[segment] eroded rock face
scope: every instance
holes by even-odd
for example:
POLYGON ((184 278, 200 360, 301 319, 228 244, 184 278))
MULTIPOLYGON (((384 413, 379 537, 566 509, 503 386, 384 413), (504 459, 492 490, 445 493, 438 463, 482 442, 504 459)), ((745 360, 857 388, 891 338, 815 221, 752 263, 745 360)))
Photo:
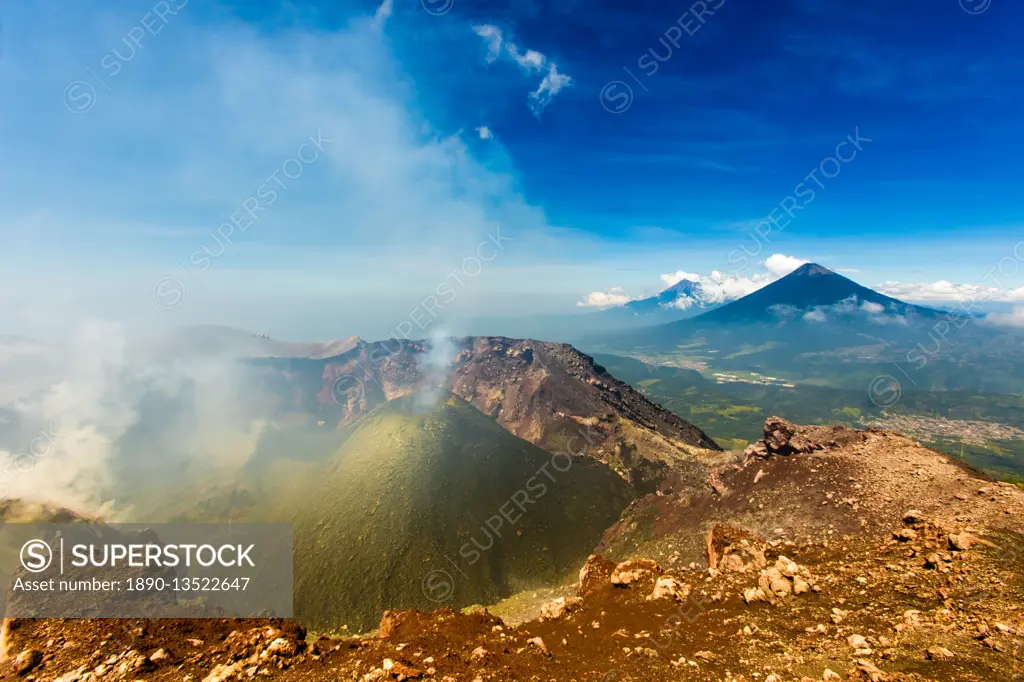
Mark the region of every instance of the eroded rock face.
MULTIPOLYGON (((553 453, 564 452, 602 460, 643 493, 653 492, 668 473, 668 463, 688 459, 688 448, 720 451, 720 447, 698 428, 651 401, 570 345, 499 337, 468 337, 452 339, 452 361, 442 374, 421 366, 431 350, 429 343, 418 341, 358 342, 338 356, 322 359, 263 358, 251 364, 265 374, 264 379, 278 397, 285 381, 294 399, 282 409, 300 409, 307 413, 337 406, 339 429, 353 423, 383 403, 427 388, 447 390, 476 407, 510 432, 553 453), (309 393, 310 385, 320 386, 316 394, 309 393)), ((694 461, 684 475, 704 482, 708 471, 694 461)))

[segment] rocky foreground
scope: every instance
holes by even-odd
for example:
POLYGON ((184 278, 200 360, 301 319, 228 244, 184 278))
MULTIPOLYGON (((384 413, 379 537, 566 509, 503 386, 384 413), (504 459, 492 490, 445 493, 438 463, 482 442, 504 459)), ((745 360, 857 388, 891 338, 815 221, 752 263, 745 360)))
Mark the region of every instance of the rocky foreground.
POLYGON ((5 623, 2 678, 75 681, 152 679, 215 682, 268 677, 283 680, 712 680, 779 682, 794 680, 1024 680, 1024 490, 992 481, 944 456, 894 434, 825 427, 797 427, 774 418, 766 424, 765 439, 711 474, 707 491, 659 492, 638 501, 606 536, 601 552, 587 560, 570 595, 544 605, 529 621, 508 624, 487 611, 386 612, 377 631, 360 637, 314 636, 291 622, 226 620, 94 621, 19 620, 5 623))

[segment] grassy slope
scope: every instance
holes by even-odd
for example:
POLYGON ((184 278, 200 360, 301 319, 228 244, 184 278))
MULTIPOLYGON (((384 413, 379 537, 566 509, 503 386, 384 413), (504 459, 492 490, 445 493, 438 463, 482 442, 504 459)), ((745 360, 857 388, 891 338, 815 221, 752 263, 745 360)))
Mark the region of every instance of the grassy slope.
POLYGON ((625 483, 606 467, 592 461, 559 459, 512 435, 462 400, 453 397, 436 409, 420 413, 412 401, 395 401, 359 422, 336 452, 320 460, 289 453, 287 459, 263 458, 258 467, 249 467, 243 481, 204 492, 202 502, 183 500, 180 509, 200 509, 205 520, 214 510, 240 521, 292 521, 295 529, 296 612, 304 623, 322 630, 347 625, 356 631, 375 627, 384 608, 429 608, 493 602, 516 591, 556 583, 578 567, 632 497, 625 483), (494 533, 484 525, 490 518, 496 526, 502 507, 507 516, 494 533), (516 493, 523 509, 511 501, 516 493))

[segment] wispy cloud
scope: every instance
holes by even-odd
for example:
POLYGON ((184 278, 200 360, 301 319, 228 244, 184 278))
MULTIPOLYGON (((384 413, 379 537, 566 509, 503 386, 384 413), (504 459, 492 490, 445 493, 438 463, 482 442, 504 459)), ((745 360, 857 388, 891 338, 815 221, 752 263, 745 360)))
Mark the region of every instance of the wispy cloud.
POLYGON ((384 0, 379 6, 374 16, 374 23, 378 26, 383 26, 393 13, 393 0, 384 0))
POLYGON ((877 286, 877 290, 890 296, 911 301, 932 302, 989 301, 994 302, 1024 302, 1024 287, 1016 289, 1003 289, 975 284, 957 284, 944 280, 933 282, 909 282, 887 281, 877 286))
POLYGON ((855 295, 834 304, 823 306, 816 306, 803 313, 802 319, 809 322, 823 323, 842 318, 858 317, 874 324, 888 325, 892 324, 907 325, 907 319, 895 311, 887 310, 884 305, 870 301, 860 301, 855 295))
POLYGON ((540 70, 544 65, 546 59, 544 55, 536 51, 528 49, 521 54, 515 44, 509 43, 508 48, 509 54, 518 65, 528 72, 540 70))
POLYGON ((473 26, 473 31, 484 40, 487 46, 486 63, 492 63, 504 54, 525 73, 532 74, 547 68, 547 72, 535 90, 528 94, 527 102, 529 109, 539 118, 544 110, 549 106, 553 98, 563 89, 572 83, 571 77, 558 71, 557 65, 541 52, 531 49, 521 50, 517 44, 507 39, 501 28, 492 24, 480 24, 473 26))
POLYGON ((1011 313, 993 313, 986 316, 985 321, 994 325, 1016 327, 1024 328, 1024 306, 1015 306, 1011 313))
POLYGON ((542 113, 550 104, 553 98, 565 87, 571 84, 571 78, 567 75, 558 73, 556 65, 552 63, 549 68, 549 71, 536 90, 529 95, 529 105, 532 112, 539 118, 542 113))
POLYGON ((488 51, 485 59, 489 63, 495 61, 501 54, 503 39, 503 34, 500 28, 496 26, 488 24, 479 25, 472 27, 475 33, 485 39, 488 47, 488 51))

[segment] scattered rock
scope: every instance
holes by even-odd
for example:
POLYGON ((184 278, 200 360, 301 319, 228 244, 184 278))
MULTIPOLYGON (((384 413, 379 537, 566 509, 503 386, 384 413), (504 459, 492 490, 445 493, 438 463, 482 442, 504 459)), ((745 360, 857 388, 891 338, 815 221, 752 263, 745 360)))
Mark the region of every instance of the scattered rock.
POLYGON ((716 524, 709 533, 706 539, 706 553, 710 568, 725 572, 745 572, 749 570, 761 570, 768 565, 763 551, 767 544, 763 539, 741 528, 724 524, 716 524))
POLYGON ((768 598, 764 591, 758 587, 746 589, 743 594, 744 599, 747 604, 764 601, 768 601, 768 598))
POLYGON ((728 490, 721 480, 717 473, 718 472, 711 472, 708 478, 708 482, 713 491, 720 496, 725 496, 728 492, 728 490))
POLYGON ((903 514, 902 520, 905 525, 915 525, 925 521, 925 520, 921 511, 911 509, 903 514))
POLYGON ((545 643, 541 637, 535 637, 528 640, 528 644, 531 644, 540 649, 543 654, 550 657, 551 655, 545 643))
POLYGON ((114 673, 119 677, 127 677, 135 673, 154 669, 157 666, 151 660, 140 652, 132 650, 125 653, 121 658, 114 673))
POLYGON ((389 609, 384 611, 379 625, 378 636, 383 639, 389 638, 397 631, 399 626, 404 619, 403 612, 389 609))
POLYGON ((758 440, 747 447, 744 452, 746 458, 758 457, 761 458, 767 458, 771 455, 765 442, 760 440, 758 440))
POLYGON ((418 669, 397 661, 391 661, 391 665, 385 669, 393 676, 398 677, 398 679, 414 679, 423 677, 423 672, 418 669))
POLYGON ((788 578, 792 578, 796 576, 799 569, 798 565, 784 556, 779 556, 776 563, 775 568, 784 576, 788 578))
POLYGON ((231 664, 217 664, 206 677, 204 677, 202 682, 226 682, 239 676, 244 669, 244 662, 238 662, 231 664))
POLYGON ((584 597, 605 585, 613 572, 616 568, 617 564, 596 554, 591 554, 580 571, 578 592, 579 596, 584 597))
POLYGON ((582 603, 582 599, 575 597, 567 599, 564 597, 560 597, 541 608, 541 616, 542 620, 555 620, 560 618, 582 603))
POLYGON ((672 598, 678 601, 685 601, 689 596, 691 590, 690 586, 684 583, 680 583, 677 579, 671 576, 662 576, 657 579, 653 593, 647 597, 647 600, 652 600, 672 598))
POLYGON ((949 548, 954 551, 966 551, 970 549, 973 543, 973 539, 971 536, 964 534, 950 534, 947 540, 949 548))
POLYGON ((759 581, 759 588, 767 595, 774 595, 778 597, 785 597, 792 593, 792 583, 776 568, 773 568, 762 571, 759 581))
POLYGON ((20 676, 26 675, 38 666, 41 662, 43 658, 43 653, 36 649, 26 649, 19 654, 15 660, 15 672, 20 676))
POLYGON ((272 656, 277 656, 289 658, 298 654, 298 644, 293 640, 278 637, 271 642, 263 653, 263 657, 272 656))
POLYGON ((945 660, 953 658, 956 655, 945 647, 935 646, 928 649, 926 653, 929 660, 945 660))
POLYGON ((721 561, 718 568, 724 573, 731 572, 745 572, 747 569, 747 565, 739 555, 734 553, 729 553, 721 561))
POLYGON ((797 454, 804 454, 823 449, 823 445, 813 441, 800 433, 800 428, 788 421, 779 417, 774 416, 767 419, 763 428, 763 443, 768 453, 786 456, 797 454))
POLYGON ((622 562, 616 566, 610 577, 611 584, 618 586, 627 586, 644 578, 651 575, 661 575, 664 571, 656 562, 645 559, 639 559, 622 562))

